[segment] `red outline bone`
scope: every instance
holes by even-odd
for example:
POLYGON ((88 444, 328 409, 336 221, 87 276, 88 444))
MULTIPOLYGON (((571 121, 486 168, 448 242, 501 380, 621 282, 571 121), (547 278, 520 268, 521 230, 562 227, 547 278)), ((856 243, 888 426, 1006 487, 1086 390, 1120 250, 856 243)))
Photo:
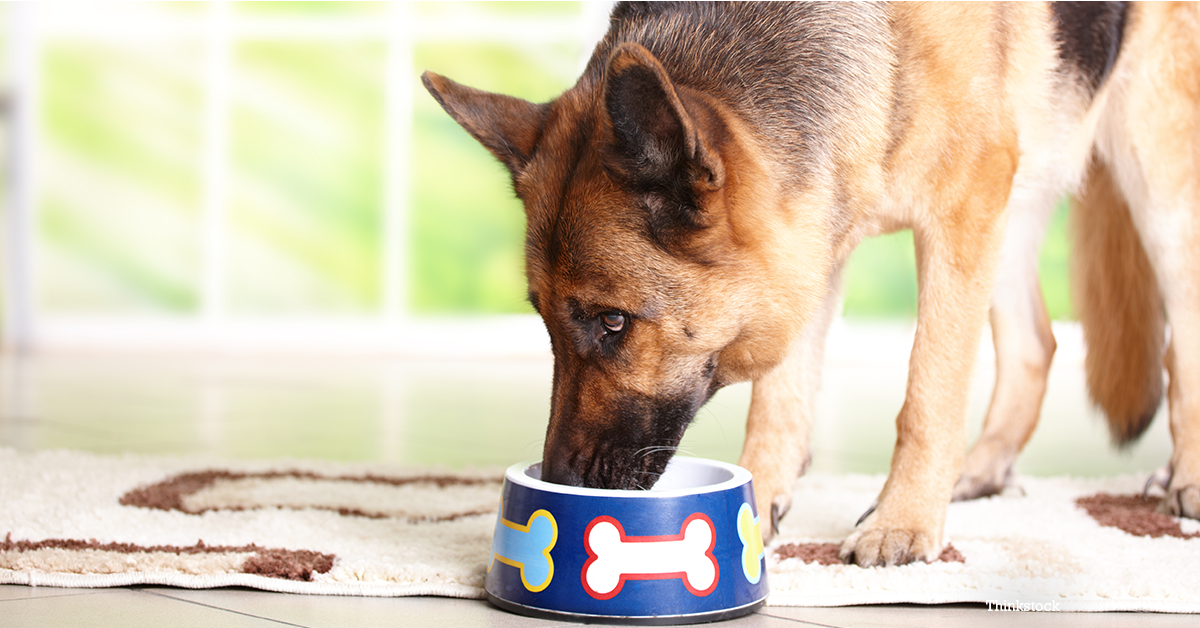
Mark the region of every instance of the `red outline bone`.
POLYGON ((679 533, 672 535, 638 536, 627 536, 620 522, 608 515, 601 515, 592 520, 585 530, 583 537, 585 548, 589 556, 581 571, 581 579, 584 590, 592 597, 599 600, 608 600, 617 595, 622 589, 626 580, 681 579, 685 588, 694 595, 702 597, 712 593, 717 587, 720 576, 719 564, 713 552, 717 539, 715 527, 708 515, 698 512, 692 514, 681 524, 679 533), (587 574, 590 567, 599 557, 593 550, 590 543, 590 534, 594 526, 603 521, 609 522, 617 529, 621 543, 648 543, 684 540, 687 526, 695 519, 701 519, 708 525, 711 535, 710 545, 704 553, 714 565, 714 575, 712 583, 706 590, 700 590, 693 587, 687 577, 685 571, 656 573, 634 574, 621 574, 616 587, 610 593, 602 594, 592 590, 587 581, 587 574))

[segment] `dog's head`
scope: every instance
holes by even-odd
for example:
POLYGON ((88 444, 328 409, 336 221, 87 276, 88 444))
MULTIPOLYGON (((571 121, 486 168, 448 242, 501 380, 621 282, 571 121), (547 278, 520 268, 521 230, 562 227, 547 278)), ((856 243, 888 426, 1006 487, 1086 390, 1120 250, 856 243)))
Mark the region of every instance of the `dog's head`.
POLYGON ((702 93, 674 84, 659 61, 639 44, 623 44, 588 71, 575 87, 547 105, 479 91, 430 73, 423 75, 424 85, 450 115, 508 167, 527 214, 526 265, 530 300, 549 330, 555 360, 552 403, 544 454, 543 478, 553 482, 602 488, 648 488, 657 480, 698 409, 720 386, 754 377, 777 364, 812 305, 803 298, 807 282, 822 285, 829 263, 824 256, 803 269, 795 250, 821 250, 802 235, 819 231, 796 224, 796 213, 780 209, 782 195, 756 140, 723 105, 702 93))

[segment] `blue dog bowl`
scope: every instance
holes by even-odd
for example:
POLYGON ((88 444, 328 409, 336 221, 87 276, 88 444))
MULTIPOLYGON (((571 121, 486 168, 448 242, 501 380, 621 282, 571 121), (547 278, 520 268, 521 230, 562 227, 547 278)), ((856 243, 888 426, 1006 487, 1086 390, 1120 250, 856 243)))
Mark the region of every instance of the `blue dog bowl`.
POLYGON ((646 491, 602 490, 566 486, 540 481, 541 463, 520 463, 507 469, 485 585, 489 600, 503 609, 526 615, 591 622, 643 624, 674 624, 707 622, 742 616, 764 605, 768 592, 765 557, 750 473, 741 467, 712 460, 674 457, 653 489, 646 491))

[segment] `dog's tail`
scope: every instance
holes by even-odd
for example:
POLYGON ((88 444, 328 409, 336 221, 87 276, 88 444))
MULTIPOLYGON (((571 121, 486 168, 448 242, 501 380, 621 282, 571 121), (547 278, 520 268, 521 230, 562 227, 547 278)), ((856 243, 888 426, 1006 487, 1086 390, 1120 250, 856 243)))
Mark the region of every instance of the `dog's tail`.
POLYGON ((1082 325, 1087 346, 1086 369, 1090 397, 1105 412, 1114 444, 1124 446, 1131 444, 1146 430, 1158 409, 1163 393, 1162 359, 1164 343, 1165 315, 1157 281, 1132 220, 1126 200, 1118 188, 1107 166, 1098 158, 1094 158, 1081 191, 1072 201, 1071 226, 1074 238, 1071 257, 1073 302, 1082 325))

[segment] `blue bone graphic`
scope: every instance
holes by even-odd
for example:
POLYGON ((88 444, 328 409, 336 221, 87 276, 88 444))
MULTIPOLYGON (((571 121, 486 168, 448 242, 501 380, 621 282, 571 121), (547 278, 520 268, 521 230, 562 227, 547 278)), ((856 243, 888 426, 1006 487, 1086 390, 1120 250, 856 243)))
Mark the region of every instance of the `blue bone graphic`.
POLYGON ((554 518, 548 511, 541 509, 531 514, 526 525, 521 525, 503 518, 503 503, 501 508, 494 534, 492 548, 493 559, 488 568, 489 573, 497 560, 519 569, 522 582, 526 589, 532 592, 538 592, 544 590, 553 578, 554 566, 550 553, 556 543, 558 534, 557 524, 554 518))

